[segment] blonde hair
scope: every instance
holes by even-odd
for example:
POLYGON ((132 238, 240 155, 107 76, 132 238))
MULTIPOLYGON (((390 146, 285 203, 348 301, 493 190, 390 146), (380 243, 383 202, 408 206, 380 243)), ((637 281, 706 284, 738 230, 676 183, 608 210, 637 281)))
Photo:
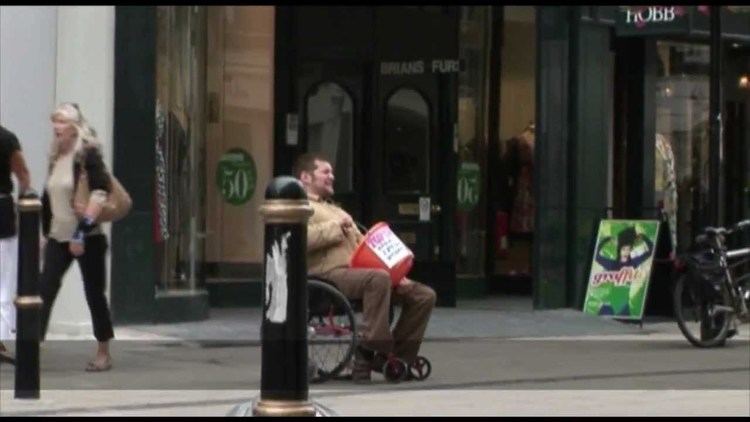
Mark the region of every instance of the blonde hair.
MULTIPOLYGON (((82 141, 88 144, 92 144, 98 147, 95 129, 89 125, 87 121, 81 112, 77 103, 65 102, 57 106, 50 116, 50 120, 61 120, 69 123, 75 127, 77 133, 76 138, 75 148, 79 148, 82 141)), ((49 168, 51 172, 52 167, 61 154, 59 142, 53 136, 49 158, 49 168)))

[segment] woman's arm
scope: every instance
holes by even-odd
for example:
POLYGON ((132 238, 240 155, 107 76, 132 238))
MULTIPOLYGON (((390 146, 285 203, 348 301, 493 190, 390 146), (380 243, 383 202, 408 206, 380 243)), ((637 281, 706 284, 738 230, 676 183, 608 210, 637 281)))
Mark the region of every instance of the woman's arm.
POLYGON ((637 257, 633 258, 631 261, 634 267, 636 268, 646 261, 651 257, 653 249, 653 243, 647 236, 643 234, 637 235, 643 240, 647 247, 647 251, 637 257))
POLYGON ((79 224, 72 238, 72 242, 78 243, 82 243, 84 236, 96 227, 96 220, 101 213, 103 204, 106 200, 108 194, 111 190, 110 179, 98 148, 91 146, 87 146, 85 150, 83 161, 83 167, 86 172, 89 188, 91 192, 88 203, 85 205, 85 209, 76 211, 82 214, 79 224))
POLYGON ((602 250, 606 245, 612 238, 610 237, 604 237, 600 243, 599 247, 596 251, 595 256, 595 261, 607 270, 609 271, 612 269, 613 265, 617 265, 617 260, 612 260, 605 257, 601 255, 602 250))
POLYGON ((22 194, 28 190, 30 186, 30 174, 25 161, 23 154, 20 150, 16 150, 11 157, 11 170, 19 181, 19 192, 22 194))
POLYGON ((84 212, 84 217, 90 217, 96 220, 102 209, 102 205, 106 200, 108 195, 111 191, 111 186, 110 177, 107 171, 100 152, 98 148, 94 147, 88 147, 85 155, 84 164, 91 193, 89 201, 84 212))

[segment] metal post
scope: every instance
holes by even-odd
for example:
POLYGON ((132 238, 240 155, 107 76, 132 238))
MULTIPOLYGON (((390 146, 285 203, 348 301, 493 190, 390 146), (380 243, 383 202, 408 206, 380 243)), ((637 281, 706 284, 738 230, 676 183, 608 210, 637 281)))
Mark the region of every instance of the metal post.
POLYGON ((261 335, 262 343, 262 359, 260 399, 248 405, 239 405, 229 414, 236 416, 312 416, 333 414, 330 410, 308 400, 307 299, 307 270, 306 263, 307 221, 313 212, 301 183, 293 177, 281 176, 274 179, 266 189, 265 202, 260 209, 265 225, 265 257, 263 315, 261 335))
POLYGON ((20 198, 18 205, 20 218, 19 231, 18 276, 17 292, 18 296, 14 302, 17 309, 17 329, 15 379, 15 399, 38 399, 40 395, 40 374, 39 351, 40 327, 40 312, 42 305, 38 284, 39 274, 39 216, 42 205, 38 198, 20 198))
POLYGON ((711 5, 710 10, 710 34, 711 38, 710 53, 710 89, 709 93, 710 101, 709 119, 710 131, 709 158, 709 200, 708 209, 709 225, 721 225, 721 182, 720 171, 723 159, 722 148, 722 118, 721 107, 722 103, 721 88, 721 56, 722 52, 721 35, 721 6, 711 5))

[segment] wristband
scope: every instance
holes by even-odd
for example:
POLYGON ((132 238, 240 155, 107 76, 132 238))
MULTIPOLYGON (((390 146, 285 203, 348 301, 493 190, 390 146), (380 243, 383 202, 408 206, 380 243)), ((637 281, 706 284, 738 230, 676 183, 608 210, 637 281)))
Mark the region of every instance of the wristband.
POLYGON ((81 231, 85 234, 90 232, 95 226, 95 220, 89 216, 85 216, 79 223, 77 227, 77 231, 81 231))
POLYGON ((84 233, 81 229, 77 229, 74 233, 71 240, 71 243, 78 243, 80 244, 84 243, 84 233))

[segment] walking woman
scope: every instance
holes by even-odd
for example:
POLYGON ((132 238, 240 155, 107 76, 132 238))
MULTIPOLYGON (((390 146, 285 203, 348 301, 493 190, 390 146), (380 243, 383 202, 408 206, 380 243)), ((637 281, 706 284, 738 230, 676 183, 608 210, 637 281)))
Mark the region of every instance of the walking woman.
MULTIPOLYGON (((15 340, 16 312, 13 302, 16 296, 17 278, 17 255, 18 249, 15 205, 12 197, 13 188, 12 173, 18 179, 21 197, 30 190, 30 178, 20 144, 15 134, 0 125, 0 340, 15 340)), ((4 345, 0 341, 0 362, 13 362, 13 359, 5 354, 6 350, 4 345)))
POLYGON ((75 258, 81 271, 87 303, 91 314, 94 334, 98 342, 96 357, 88 363, 86 370, 93 372, 110 370, 112 363, 108 343, 114 336, 105 291, 106 274, 105 261, 107 239, 96 220, 110 191, 109 179, 93 129, 89 127, 78 106, 72 103, 63 103, 56 108, 51 116, 54 133, 49 162, 49 173, 43 198, 43 232, 47 240, 44 255, 44 265, 41 277, 41 289, 44 302, 42 316, 42 339, 46 334, 50 314, 63 277, 75 258), (79 178, 85 173, 91 193, 88 204, 74 204, 75 191, 79 178))

